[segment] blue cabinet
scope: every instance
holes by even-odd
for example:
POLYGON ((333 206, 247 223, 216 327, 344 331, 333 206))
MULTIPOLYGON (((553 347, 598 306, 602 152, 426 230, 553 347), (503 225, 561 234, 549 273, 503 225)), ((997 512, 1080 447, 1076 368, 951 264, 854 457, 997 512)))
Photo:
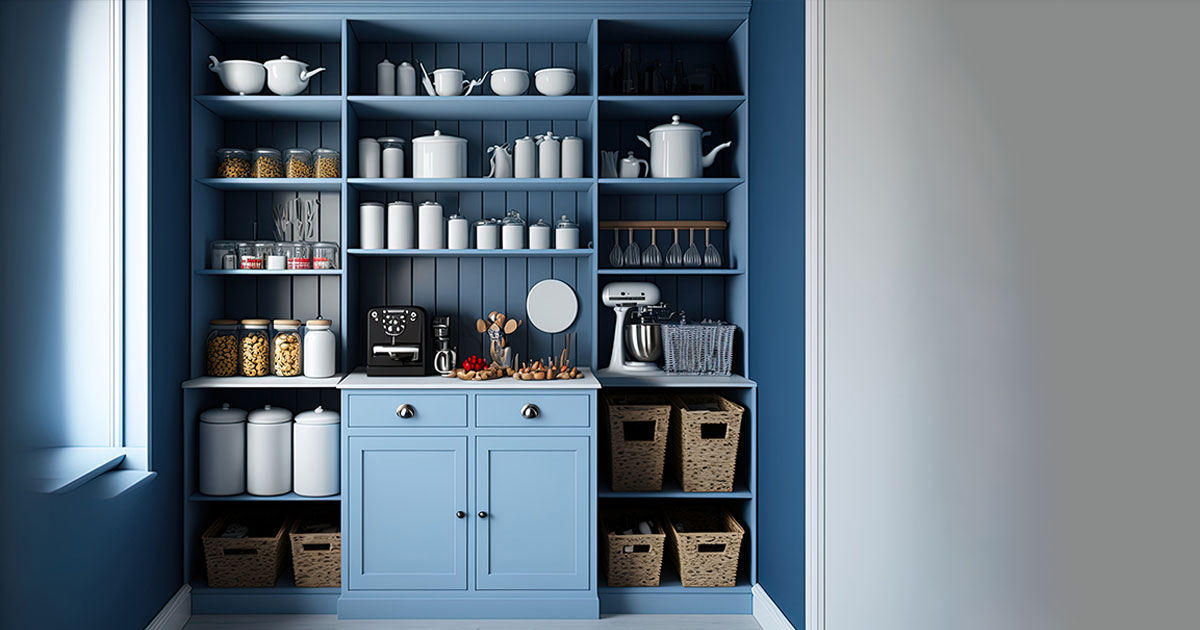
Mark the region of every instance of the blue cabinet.
POLYGON ((467 437, 349 437, 350 473, 350 530, 346 537, 349 573, 348 588, 353 590, 427 589, 462 590, 467 589, 467 437))
POLYGON ((591 573, 588 560, 590 512, 589 441, 587 437, 478 437, 476 443, 475 502, 479 511, 476 538, 476 588, 480 590, 564 590, 589 588, 591 573))

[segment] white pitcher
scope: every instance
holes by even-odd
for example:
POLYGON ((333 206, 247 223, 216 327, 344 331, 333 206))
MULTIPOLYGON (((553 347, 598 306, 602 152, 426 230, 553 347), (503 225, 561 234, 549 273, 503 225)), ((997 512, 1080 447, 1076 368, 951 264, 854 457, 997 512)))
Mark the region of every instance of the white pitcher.
POLYGON ((493 178, 513 178, 513 157, 508 148, 508 143, 500 145, 495 145, 488 148, 487 151, 491 156, 490 161, 491 169, 486 177, 493 178))

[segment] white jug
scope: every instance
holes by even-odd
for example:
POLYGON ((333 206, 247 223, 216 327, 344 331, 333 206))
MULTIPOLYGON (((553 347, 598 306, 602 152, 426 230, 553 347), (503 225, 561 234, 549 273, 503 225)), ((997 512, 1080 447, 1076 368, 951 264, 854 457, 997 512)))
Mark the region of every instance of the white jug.
POLYGON ((490 161, 491 169, 486 177, 493 178, 513 178, 513 157, 508 148, 508 144, 490 146, 487 150, 491 156, 490 161))

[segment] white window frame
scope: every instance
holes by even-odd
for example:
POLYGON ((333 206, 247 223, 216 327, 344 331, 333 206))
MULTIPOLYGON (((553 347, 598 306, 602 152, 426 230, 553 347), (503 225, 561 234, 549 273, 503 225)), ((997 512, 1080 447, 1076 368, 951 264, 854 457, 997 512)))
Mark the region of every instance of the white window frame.
POLYGON ((824 133, 825 113, 825 0, 807 0, 806 5, 806 262, 806 426, 805 430, 806 468, 805 498, 806 562, 805 627, 810 630, 824 630, 825 626, 825 375, 825 248, 825 137, 824 133))

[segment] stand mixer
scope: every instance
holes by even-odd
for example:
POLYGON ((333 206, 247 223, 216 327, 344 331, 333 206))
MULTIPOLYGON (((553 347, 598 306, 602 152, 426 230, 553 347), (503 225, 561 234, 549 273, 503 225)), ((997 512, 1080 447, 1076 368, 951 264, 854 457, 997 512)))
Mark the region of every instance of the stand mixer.
POLYGON ((602 300, 605 306, 613 308, 616 316, 611 357, 607 368, 599 370, 598 374, 619 375, 642 375, 662 372, 656 363, 662 352, 661 334, 655 334, 659 329, 657 324, 651 324, 646 321, 667 308, 660 300, 661 294, 657 285, 645 282, 615 282, 605 286, 602 293, 602 300), (626 325, 630 309, 637 309, 639 315, 644 316, 637 323, 626 325), (633 355, 633 360, 627 360, 627 352, 633 355))

